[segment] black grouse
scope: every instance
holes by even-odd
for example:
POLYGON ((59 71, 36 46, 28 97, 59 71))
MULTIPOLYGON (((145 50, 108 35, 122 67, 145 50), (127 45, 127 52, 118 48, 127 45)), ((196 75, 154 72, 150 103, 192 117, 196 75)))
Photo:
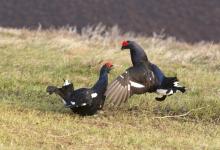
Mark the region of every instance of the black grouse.
POLYGON ((169 96, 175 93, 179 90, 183 93, 185 92, 185 87, 181 86, 178 81, 177 77, 166 77, 162 71, 154 64, 149 61, 147 56, 144 51, 136 42, 132 41, 123 41, 121 49, 130 49, 131 60, 133 65, 132 67, 128 68, 125 72, 120 75, 109 85, 105 94, 107 97, 109 103, 114 105, 115 106, 119 106, 122 102, 126 102, 130 96, 131 97, 134 94, 142 94, 148 92, 155 92, 162 95, 162 97, 158 97, 154 98, 158 101, 162 101, 165 100, 166 96, 169 96))
POLYGON ((109 63, 104 64, 101 69, 100 71, 100 75, 98 80, 92 88, 79 88, 81 89, 74 90, 73 84, 67 80, 65 80, 64 85, 60 88, 59 88, 55 86, 48 86, 46 91, 50 94, 54 93, 58 95, 62 98, 64 105, 69 108, 72 109, 73 112, 84 116, 85 115, 91 115, 95 114, 98 110, 102 109, 103 106, 106 98, 104 94, 106 91, 108 83, 108 74, 113 66, 112 63, 108 62, 109 63))

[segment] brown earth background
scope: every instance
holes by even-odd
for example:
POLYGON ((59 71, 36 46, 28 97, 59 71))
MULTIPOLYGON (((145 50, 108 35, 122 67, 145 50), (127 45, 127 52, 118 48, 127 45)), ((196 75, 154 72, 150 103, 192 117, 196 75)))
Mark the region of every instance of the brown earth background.
POLYGON ((43 29, 54 27, 56 28, 64 26, 77 26, 78 31, 80 32, 82 28, 88 25, 95 25, 101 22, 109 27, 116 25, 124 32, 132 31, 136 33, 143 34, 150 36, 154 33, 160 33, 162 32, 168 36, 173 36, 180 40, 190 42, 209 41, 220 42, 220 0, 0 0, 0 26, 7 27, 13 27, 20 28, 27 27, 31 29, 38 28, 40 23, 43 29))

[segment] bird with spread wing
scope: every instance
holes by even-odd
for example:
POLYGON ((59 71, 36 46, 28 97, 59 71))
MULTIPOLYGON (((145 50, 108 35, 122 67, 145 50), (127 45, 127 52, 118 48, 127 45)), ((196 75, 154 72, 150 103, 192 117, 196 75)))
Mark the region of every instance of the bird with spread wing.
POLYGON ((151 93, 155 92, 159 94, 163 96, 154 98, 158 101, 164 101, 166 97, 172 95, 178 91, 182 92, 183 94, 185 91, 185 87, 180 85, 178 80, 177 77, 166 77, 163 72, 162 72, 158 66, 150 62, 143 48, 135 42, 133 41, 124 41, 121 48, 122 50, 127 49, 131 50, 130 51, 131 59, 133 65, 120 75, 109 85, 105 94, 107 98, 108 103, 109 103, 115 106, 120 106, 120 105, 128 100, 128 98, 135 94, 143 94, 147 92, 151 93))

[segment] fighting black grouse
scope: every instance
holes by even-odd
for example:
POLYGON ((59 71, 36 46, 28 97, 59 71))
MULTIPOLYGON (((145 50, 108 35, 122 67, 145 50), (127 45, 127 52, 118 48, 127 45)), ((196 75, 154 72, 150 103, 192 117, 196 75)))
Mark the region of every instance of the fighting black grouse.
POLYGON ((94 114, 103 107, 105 100, 105 96, 104 94, 106 91, 108 83, 108 74, 113 66, 112 63, 109 62, 105 64, 101 67, 99 78, 98 80, 92 88, 82 88, 75 90, 74 89, 73 85, 70 81, 66 80, 65 79, 64 85, 60 88, 59 88, 55 86, 48 86, 46 91, 50 94, 54 93, 58 95, 62 98, 64 105, 69 108, 75 113, 82 115, 92 115, 94 114))
POLYGON ((114 105, 115 106, 119 106, 122 102, 126 102, 130 96, 131 97, 134 94, 142 94, 148 92, 155 92, 162 95, 162 97, 158 97, 154 98, 158 101, 162 101, 165 100, 166 96, 169 96, 175 93, 179 90, 183 93, 185 92, 185 87, 181 86, 178 81, 177 77, 166 77, 162 71, 154 64, 149 61, 147 56, 144 51, 136 42, 132 41, 123 41, 121 49, 130 49, 131 60, 133 65, 132 67, 128 68, 125 72, 120 75, 109 85, 105 94, 107 97, 109 103, 114 105))

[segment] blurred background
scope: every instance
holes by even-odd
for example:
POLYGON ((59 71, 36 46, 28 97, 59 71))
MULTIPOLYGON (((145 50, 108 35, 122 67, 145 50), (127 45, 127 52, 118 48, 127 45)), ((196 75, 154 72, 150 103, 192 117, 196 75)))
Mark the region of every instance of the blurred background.
POLYGON ((56 28, 67 26, 76 26, 79 33, 83 27, 94 25, 101 23, 109 27, 116 25, 120 28, 122 32, 132 32, 149 36, 156 34, 161 34, 174 37, 178 40, 193 43, 203 41, 207 41, 220 42, 220 1, 218 0, 172 0, 128 0, 124 1, 112 0, 38 0, 0 0, 0 26, 6 27, 21 28, 26 27, 34 30, 40 26, 43 30, 51 27, 56 28))

